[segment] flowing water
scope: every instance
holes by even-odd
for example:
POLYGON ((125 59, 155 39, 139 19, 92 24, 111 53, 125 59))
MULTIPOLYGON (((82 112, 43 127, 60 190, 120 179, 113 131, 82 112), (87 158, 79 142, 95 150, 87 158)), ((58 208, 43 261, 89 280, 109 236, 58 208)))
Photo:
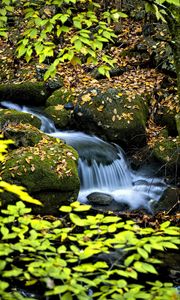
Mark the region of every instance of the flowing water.
POLYGON ((135 172, 131 169, 123 151, 120 146, 110 144, 95 136, 88 135, 82 132, 70 131, 62 131, 56 128, 52 120, 43 115, 41 111, 36 108, 32 108, 15 104, 5 101, 1 102, 1 106, 7 108, 30 113, 37 116, 41 121, 41 130, 46 133, 52 136, 63 140, 77 150, 79 157, 78 167, 81 184, 78 200, 82 202, 87 202, 87 196, 94 192, 106 193, 111 196, 116 204, 127 204, 132 209, 136 209, 140 207, 143 207, 150 210, 150 201, 158 201, 164 191, 167 187, 163 180, 164 179, 153 177, 153 170, 147 167, 135 172))

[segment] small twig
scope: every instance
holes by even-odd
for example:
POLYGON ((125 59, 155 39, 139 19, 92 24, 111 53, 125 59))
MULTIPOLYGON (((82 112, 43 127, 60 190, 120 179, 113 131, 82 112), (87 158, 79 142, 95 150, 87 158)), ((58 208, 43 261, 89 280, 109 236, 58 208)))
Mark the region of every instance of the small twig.
POLYGON ((179 205, 180 204, 180 200, 179 200, 165 213, 167 214, 171 213, 175 207, 179 205))

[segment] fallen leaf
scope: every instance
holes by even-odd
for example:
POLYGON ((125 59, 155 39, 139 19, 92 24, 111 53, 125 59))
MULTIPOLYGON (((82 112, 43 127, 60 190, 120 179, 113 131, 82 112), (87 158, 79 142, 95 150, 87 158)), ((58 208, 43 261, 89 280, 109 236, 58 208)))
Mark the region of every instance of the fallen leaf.
POLYGON ((60 104, 58 105, 56 105, 55 108, 56 111, 60 111, 64 109, 64 106, 60 104))
POLYGON ((105 106, 101 105, 96 109, 101 112, 102 112, 104 107, 105 106))

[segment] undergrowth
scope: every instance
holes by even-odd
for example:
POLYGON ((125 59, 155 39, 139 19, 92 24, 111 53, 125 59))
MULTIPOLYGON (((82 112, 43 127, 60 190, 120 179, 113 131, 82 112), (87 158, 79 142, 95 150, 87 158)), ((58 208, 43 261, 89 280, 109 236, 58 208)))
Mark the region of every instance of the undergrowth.
MULTIPOLYGON (((155 257, 158 251, 165 252, 169 249, 177 250, 180 242, 178 228, 171 225, 169 221, 164 222, 155 228, 139 226, 132 220, 125 221, 111 213, 95 213, 89 205, 83 205, 76 201, 66 206, 61 206, 59 210, 59 219, 52 216, 35 216, 31 214, 31 208, 25 205, 24 201, 19 201, 1 208, 0 217, 0 299, 5 300, 33 300, 37 299, 48 300, 77 300, 87 300, 96 299, 100 300, 111 299, 121 300, 126 299, 130 300, 143 299, 163 300, 178 299, 177 291, 170 282, 163 283, 159 280, 158 269, 161 261, 155 257)), ((17 193, 24 200, 31 204, 37 205, 28 194, 22 194, 13 184, 13 193, 17 193)), ((7 187, 3 185, 1 192, 7 187)), ((2 149, 6 151, 5 145, 2 149)))
POLYGON ((78 299, 82 300, 93 299, 126 299, 130 300, 139 299, 178 299, 178 294, 171 283, 163 283, 158 280, 157 266, 161 263, 155 256, 155 251, 167 251, 167 249, 179 249, 178 228, 170 225, 169 221, 163 222, 157 230, 149 227, 141 228, 131 220, 124 221, 119 217, 111 214, 107 215, 99 214, 93 215, 89 205, 81 205, 78 201, 60 208, 60 218, 48 217, 38 217, 31 214, 31 209, 26 207, 22 201, 18 201, 15 205, 8 205, 7 209, 1 209, 0 224, 1 241, 0 246, 0 268, 1 272, 0 291, 1 299, 9 300, 20 299, 60 299, 65 300, 78 299), (32 294, 32 298, 26 296, 32 294))

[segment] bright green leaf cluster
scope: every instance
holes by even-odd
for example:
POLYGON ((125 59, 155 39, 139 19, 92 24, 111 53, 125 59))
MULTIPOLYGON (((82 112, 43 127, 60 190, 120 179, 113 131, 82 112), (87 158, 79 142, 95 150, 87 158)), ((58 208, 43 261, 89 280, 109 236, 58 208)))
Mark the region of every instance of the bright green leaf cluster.
MULTIPOLYGON (((11 295, 8 299, 28 299, 27 297, 21 298, 21 292, 17 288, 23 285, 26 292, 39 291, 42 299, 58 299, 60 294, 62 299, 150 299, 167 300, 179 298, 171 283, 163 283, 159 281, 149 282, 149 274, 158 275, 155 265, 161 262, 154 258, 155 250, 177 249, 179 243, 178 228, 168 222, 162 223, 160 229, 146 228, 139 227, 131 220, 124 221, 119 217, 112 214, 94 214, 89 205, 83 205, 78 202, 74 202, 69 205, 60 207, 60 218, 39 218, 29 214, 31 210, 23 202, 18 202, 14 205, 8 205, 6 210, 2 208, 0 218, 0 233, 1 237, 0 250, 0 267, 1 271, 0 286, 0 294, 2 299, 6 299, 7 295, 11 295), (18 297, 16 298, 12 286, 13 277, 15 280, 18 297), (144 274, 144 280, 140 284, 137 280, 140 274, 144 274)), ((33 299, 38 299, 36 292, 33 299)))
MULTIPOLYGON (((157 279, 158 272, 155 266, 161 263, 155 256, 156 251, 178 250, 180 242, 179 235, 179 228, 172 226, 169 221, 162 223, 158 229, 137 226, 135 222, 131 220, 124 221, 111 213, 99 213, 95 214, 90 205, 83 205, 77 201, 65 206, 61 206, 59 210, 59 218, 49 217, 39 217, 31 214, 31 208, 26 207, 24 202, 19 201, 14 204, 9 205, 0 209, 0 299, 5 300, 37 300, 41 299, 58 300, 98 300, 123 299, 134 300, 138 299, 157 300, 178 300, 178 294, 171 283, 163 283, 157 280, 149 283, 149 275, 152 274, 157 279), (141 275, 143 273, 143 281, 141 275)), ((26 193, 23 188, 0 181, 1 188, 18 195, 21 199, 34 204, 40 204, 26 193)), ((5 153, 9 142, 1 141, 0 152, 5 153)))
POLYGON ((9 11, 12 15, 14 11, 21 10, 22 16, 19 20, 19 26, 24 28, 16 47, 16 53, 18 58, 24 57, 28 63, 34 56, 38 58, 40 64, 44 62, 50 66, 45 75, 44 79, 55 76, 59 64, 68 61, 74 65, 82 63, 82 60, 89 64, 97 65, 101 60, 103 64, 98 69, 100 73, 109 77, 109 71, 115 61, 113 58, 102 52, 105 44, 109 42, 113 42, 116 36, 112 28, 111 23, 123 17, 127 17, 127 15, 114 9, 106 12, 101 12, 99 4, 92 1, 72 0, 66 0, 26 1, 3 0, 0 9, 0 34, 7 38, 8 34, 8 28, 7 24, 9 11))

